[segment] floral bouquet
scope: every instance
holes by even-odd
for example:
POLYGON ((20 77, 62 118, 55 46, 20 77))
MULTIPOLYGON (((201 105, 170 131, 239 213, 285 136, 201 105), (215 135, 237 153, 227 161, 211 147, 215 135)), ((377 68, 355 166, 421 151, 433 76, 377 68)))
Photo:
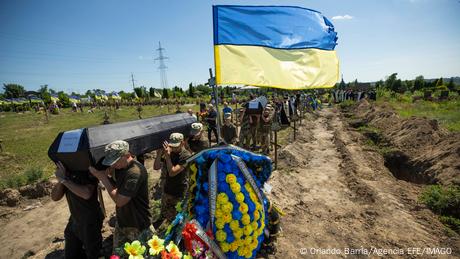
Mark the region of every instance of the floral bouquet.
MULTIPOLYGON (((203 240, 203 236, 192 239, 202 244, 220 258, 254 258, 259 250, 264 239, 264 231, 267 225, 268 217, 267 210, 268 202, 262 191, 263 185, 270 176, 272 168, 271 160, 266 156, 255 154, 233 146, 225 146, 211 149, 201 152, 189 159, 190 179, 187 206, 188 218, 195 219, 190 222, 201 232, 207 234, 204 238, 210 241, 203 240)), ((187 251, 192 252, 191 247, 186 245, 187 251)), ((187 238, 184 238, 187 245, 187 238)))
POLYGON ((220 258, 255 258, 264 240, 268 225, 268 217, 269 203, 262 191, 264 184, 271 175, 272 165, 270 158, 260 155, 230 145, 205 150, 189 158, 187 162, 190 174, 188 192, 180 207, 179 212, 167 230, 164 239, 154 236, 144 244, 137 240, 124 246, 124 255, 129 255, 129 259, 152 258, 220 258), (180 248, 175 245, 180 243, 180 248), (149 248, 147 252, 146 244, 149 248), (184 252, 180 251, 181 247, 184 252))

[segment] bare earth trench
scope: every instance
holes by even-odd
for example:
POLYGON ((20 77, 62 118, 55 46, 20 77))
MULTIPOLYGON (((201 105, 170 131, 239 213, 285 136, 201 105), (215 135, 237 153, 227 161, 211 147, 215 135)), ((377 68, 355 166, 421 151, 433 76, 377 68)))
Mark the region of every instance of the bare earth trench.
MULTIPOLYGON (((273 173, 269 182, 274 187, 268 197, 285 213, 281 220, 282 231, 277 241, 277 252, 271 258, 292 258, 313 257, 331 258, 338 257, 384 257, 455 258, 460 256, 460 240, 457 234, 449 234, 433 213, 416 201, 423 186, 398 180, 388 171, 381 156, 364 145, 363 135, 351 129, 343 122, 339 112, 332 109, 324 109, 315 116, 303 122, 296 139, 280 151, 280 167, 273 173), (429 256, 429 252, 437 254, 429 256)), ((33 258, 57 258, 62 255, 63 243, 63 232, 69 216, 68 208, 65 199, 58 202, 51 202, 45 199, 42 206, 29 211, 16 210, 13 215, 0 220, 0 240, 2 244, 0 251, 0 258, 20 258, 29 250, 36 254, 33 258)), ((114 211, 113 203, 104 192, 105 204, 109 214, 114 211)), ((148 162, 149 173, 156 179, 159 173, 152 171, 151 161, 148 162)), ((111 235, 111 229, 105 224, 103 231, 105 237, 111 235)))

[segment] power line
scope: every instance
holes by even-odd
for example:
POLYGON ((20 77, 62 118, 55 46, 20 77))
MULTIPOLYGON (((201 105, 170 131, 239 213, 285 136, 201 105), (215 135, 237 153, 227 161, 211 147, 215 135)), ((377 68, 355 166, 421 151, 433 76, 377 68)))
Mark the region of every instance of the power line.
POLYGON ((160 74, 161 86, 162 88, 166 88, 168 87, 166 71, 167 67, 164 62, 166 59, 170 59, 162 54, 165 49, 161 47, 161 42, 159 42, 159 47, 155 50, 159 52, 159 56, 153 60, 159 60, 159 65, 158 69, 160 70, 160 74))

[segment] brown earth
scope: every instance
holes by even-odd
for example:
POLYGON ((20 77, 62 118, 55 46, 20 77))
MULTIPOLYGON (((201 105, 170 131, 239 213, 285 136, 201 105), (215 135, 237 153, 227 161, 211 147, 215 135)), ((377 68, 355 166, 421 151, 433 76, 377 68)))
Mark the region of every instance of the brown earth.
POLYGON ((416 257, 409 254, 411 248, 422 248, 443 247, 452 249, 452 257, 460 255, 460 240, 457 234, 448 232, 433 213, 416 201, 422 186, 396 179, 384 165, 384 160, 380 154, 363 145, 364 139, 362 135, 347 126, 336 111, 327 109, 320 112, 320 117, 311 121, 299 130, 299 139, 285 147, 281 152, 283 157, 290 159, 279 171, 274 172, 269 182, 274 186, 270 197, 286 214, 281 221, 282 233, 278 240, 277 251, 273 258, 296 258, 313 255, 326 258, 351 256, 345 254, 347 250, 351 253, 352 249, 357 257, 367 257, 367 253, 374 257, 385 251, 372 249, 388 249, 400 255, 388 255, 384 257, 416 257), (342 253, 333 256, 333 251, 342 253))
POLYGON ((402 119, 387 105, 382 105, 370 104, 365 100, 355 107, 351 107, 349 113, 353 115, 355 119, 353 122, 356 126, 367 125, 377 128, 384 142, 387 142, 399 152, 394 162, 400 164, 406 164, 405 168, 398 168, 407 171, 406 174, 413 174, 410 180, 419 183, 439 183, 445 185, 453 184, 460 185, 460 132, 450 132, 440 126, 436 120, 417 117, 413 117, 402 119))
MULTIPOLYGON (((386 252, 403 253, 402 257, 416 257, 408 252, 421 251, 410 248, 450 248, 451 254, 443 257, 453 257, 460 256, 460 240, 458 235, 449 231, 438 221, 437 217, 417 200, 423 186, 397 179, 385 166, 385 160, 380 154, 364 144, 365 137, 346 123, 338 110, 326 109, 313 116, 309 115, 300 127, 297 138, 280 151, 280 164, 278 170, 273 172, 270 182, 273 188, 269 196, 274 203, 283 210, 285 214, 280 221, 282 230, 277 243, 277 251, 271 258, 298 258, 324 252, 323 258, 345 257, 346 248, 355 253, 357 257, 365 257, 367 252, 376 257, 381 250, 371 250, 372 248, 387 249, 386 252), (341 255, 330 255, 340 250, 341 255), (329 248, 334 250, 316 250, 329 248)), ((69 216, 68 208, 65 200, 51 202, 48 197, 40 200, 23 200, 17 208, 0 207, 0 237, 3 247, 0 251, 0 258, 20 258, 26 254, 35 258, 62 258, 63 240, 63 232, 69 216)), ((146 160, 152 182, 157 181, 159 173, 153 171, 151 158, 146 160)), ((105 204, 109 215, 114 209, 110 198, 104 193, 105 204)), ((103 236, 109 237, 112 230, 105 221, 103 236)), ((381 255, 387 257, 401 257, 401 255, 385 255, 381 255)), ((444 140, 440 134, 440 139, 433 142, 444 140)))

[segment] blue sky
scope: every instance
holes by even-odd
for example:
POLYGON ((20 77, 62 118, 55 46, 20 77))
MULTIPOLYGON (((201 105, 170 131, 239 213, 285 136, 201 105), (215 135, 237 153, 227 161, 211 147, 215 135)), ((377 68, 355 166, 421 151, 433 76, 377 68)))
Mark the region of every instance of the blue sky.
POLYGON ((131 90, 131 72, 135 77, 135 86, 160 87, 160 74, 153 59, 158 54, 154 51, 160 40, 166 51, 168 85, 186 88, 191 81, 195 84, 206 82, 208 77, 208 68, 213 67, 212 38, 212 4, 276 5, 296 5, 320 11, 334 23, 339 38, 337 48, 342 72, 346 81, 376 81, 396 71, 401 79, 412 79, 418 75, 423 75, 427 78, 460 76, 460 0, 345 0, 289 1, 257 1, 155 0, 110 1, 94 0, 65 1, 61 0, 0 0, 0 83, 18 83, 30 90, 37 90, 40 85, 47 84, 55 90, 74 91, 82 93, 88 89, 131 90))

